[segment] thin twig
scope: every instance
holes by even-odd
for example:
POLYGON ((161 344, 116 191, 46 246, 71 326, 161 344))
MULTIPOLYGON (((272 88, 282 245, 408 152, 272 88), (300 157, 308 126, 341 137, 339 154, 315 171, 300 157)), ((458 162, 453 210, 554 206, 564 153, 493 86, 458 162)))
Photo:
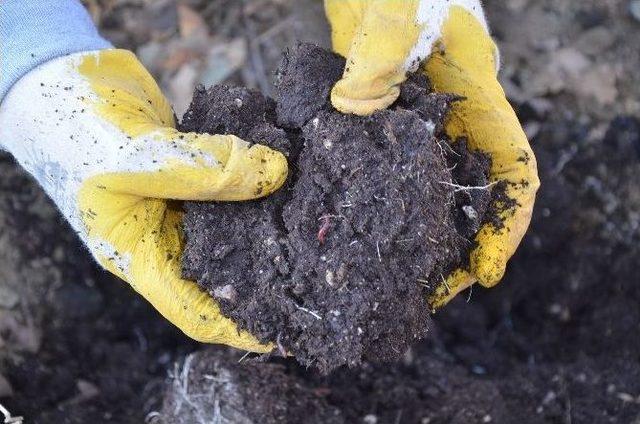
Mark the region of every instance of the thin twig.
POLYGON ((477 190, 486 190, 490 188, 498 183, 498 181, 495 181, 483 186, 464 186, 457 184, 443 181, 439 181, 440 184, 446 185, 455 188, 454 192, 466 191, 477 190))
POLYGON ((321 221, 327 218, 344 218, 345 216, 340 214, 338 215, 329 214, 325 214, 318 218, 318 221, 321 221))
POLYGON ((301 306, 297 305, 296 306, 297 308, 303 311, 308 313, 314 317, 319 320, 322 320, 322 318, 320 315, 313 311, 301 306))
POLYGON ((237 363, 241 363, 242 361, 248 357, 251 352, 249 351, 247 351, 237 362, 237 363))
POLYGON ((0 405, 0 413, 4 414, 4 419, 3 423, 8 424, 20 424, 24 421, 22 416, 17 416, 13 417, 9 411, 1 404, 0 405))
POLYGON ((448 284, 443 275, 441 273, 440 275, 441 279, 447 291, 447 294, 449 294, 451 293, 451 289, 448 284))
MULTIPOLYGON (((448 143, 444 143, 440 141, 436 138, 436 142, 438 145, 442 153, 442 145, 444 144, 448 151, 456 156, 460 157, 461 155, 453 149, 451 145, 448 143)), ((444 153, 443 156, 444 158, 444 153)))
POLYGON ((277 337, 276 342, 278 350, 283 357, 286 357, 287 355, 286 349, 284 347, 281 342, 281 333, 279 333, 277 337))
POLYGON ((402 408, 398 413, 396 417, 395 422, 394 424, 400 424, 403 414, 404 410, 402 408))

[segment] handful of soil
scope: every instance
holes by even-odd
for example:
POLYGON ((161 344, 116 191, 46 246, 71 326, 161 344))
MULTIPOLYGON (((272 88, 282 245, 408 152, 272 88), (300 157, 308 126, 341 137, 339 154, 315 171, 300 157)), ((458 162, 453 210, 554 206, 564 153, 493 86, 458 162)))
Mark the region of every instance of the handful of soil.
POLYGON ((327 372, 343 364, 354 366, 365 360, 385 361, 398 359, 411 343, 426 336, 430 318, 427 296, 450 271, 467 263, 472 241, 481 224, 490 219, 492 189, 465 189, 465 187, 487 187, 490 161, 485 154, 469 151, 463 138, 451 144, 442 127, 455 96, 433 93, 425 76, 414 74, 402 85, 400 99, 390 108, 366 117, 341 114, 332 108, 329 98, 331 87, 341 77, 345 59, 314 45, 302 44, 286 52, 276 76, 276 100, 267 99, 255 90, 222 86, 198 89, 179 129, 202 133, 233 134, 251 142, 265 144, 288 155, 289 179, 279 191, 265 199, 237 203, 187 202, 184 224, 186 246, 183 261, 183 277, 194 280, 220 302, 222 313, 264 342, 275 342, 281 352, 293 354, 302 364, 327 372))

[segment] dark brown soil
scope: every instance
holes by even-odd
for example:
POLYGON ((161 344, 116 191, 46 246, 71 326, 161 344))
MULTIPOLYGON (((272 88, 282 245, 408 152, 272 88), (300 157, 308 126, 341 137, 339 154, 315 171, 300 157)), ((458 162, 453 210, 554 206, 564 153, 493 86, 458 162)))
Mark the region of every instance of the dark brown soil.
MULTIPOLYGON (((363 364, 357 369, 338 369, 325 378, 288 361, 285 368, 270 368, 274 380, 285 378, 317 401, 306 404, 311 408, 327 408, 333 419, 319 422, 440 424, 449 423, 552 424, 561 423, 636 423, 640 417, 640 343, 635 335, 640 327, 640 286, 633 276, 640 256, 640 233, 635 225, 638 217, 628 213, 640 205, 640 197, 634 177, 640 170, 640 121, 635 117, 621 116, 613 120, 601 141, 580 144, 572 159, 559 167, 558 152, 572 151, 573 140, 584 139, 587 126, 578 122, 549 123, 541 136, 545 143, 536 145, 543 187, 530 231, 502 283, 490 291, 475 290, 458 297, 435 317, 431 336, 410 349, 397 364, 363 364)), ((161 413, 166 422, 187 422, 194 416, 184 409, 181 416, 174 415, 173 403, 165 402, 161 413)), ((189 377, 202 391, 204 399, 210 399, 213 392, 206 390, 205 379, 195 373, 189 377)), ((235 365, 239 354, 223 357, 217 366, 228 369, 235 365)), ((299 415, 289 415, 280 422, 299 423, 299 415)), ((209 354, 203 351, 194 360, 206 361, 209 354)), ((308 417, 319 416, 319 412, 310 408, 308 417)), ((267 390, 262 386, 254 386, 254 390, 267 390)), ((250 361, 242 366, 255 367, 250 361)), ((207 418, 219 416, 209 412, 207 418)))
POLYGON ((325 372, 344 364, 355 366, 364 358, 371 360, 396 360, 413 342, 426 336, 430 314, 425 295, 452 269, 464 263, 491 199, 490 190, 455 191, 452 185, 486 186, 490 162, 482 153, 470 153, 463 139, 451 145, 441 130, 453 96, 430 93, 427 78, 415 75, 403 86, 401 98, 393 108, 365 117, 340 114, 329 105, 328 94, 344 68, 344 59, 315 45, 301 44, 286 53, 276 76, 277 103, 265 99, 256 91, 222 86, 197 90, 193 102, 182 123, 182 130, 237 135, 251 142, 260 142, 284 150, 290 160, 290 177, 286 187, 265 200, 243 203, 186 203, 185 228, 187 242, 183 261, 185 277, 195 280, 221 302, 222 312, 262 341, 276 342, 281 351, 292 353, 302 364, 313 365, 325 372), (289 127, 287 134, 273 124, 289 127), (286 135, 291 142, 291 149, 286 144, 286 135))
POLYGON ((283 364, 254 362, 238 363, 237 359, 233 360, 233 352, 222 349, 205 350, 187 356, 180 368, 176 367, 171 386, 164 400, 162 415, 167 424, 185 424, 213 422, 240 424, 262 423, 266 424, 293 423, 344 423, 340 409, 329 404, 326 399, 310 388, 309 384, 288 371, 283 364))
POLYGON ((285 364, 254 362, 249 361, 239 364, 232 354, 219 349, 205 349, 187 358, 168 386, 161 414, 163 423, 182 424, 218 419, 225 423, 296 423, 325 424, 360 423, 450 423, 459 424, 488 422, 509 423, 510 414, 498 386, 492 382, 479 380, 466 374, 464 370, 432 354, 424 346, 406 355, 401 364, 387 365, 366 364, 358 370, 340 370, 327 377, 321 377, 289 362, 285 364))
POLYGON ((10 384, 13 395, 0 394, 0 403, 15 415, 25 416, 25 423, 143 423, 146 408, 155 408, 168 365, 197 346, 162 317, 124 282, 99 269, 74 232, 36 183, 3 152, 0 157, 0 256, 0 377, 10 384), (19 295, 19 301, 14 307, 6 302, 12 292, 19 295))

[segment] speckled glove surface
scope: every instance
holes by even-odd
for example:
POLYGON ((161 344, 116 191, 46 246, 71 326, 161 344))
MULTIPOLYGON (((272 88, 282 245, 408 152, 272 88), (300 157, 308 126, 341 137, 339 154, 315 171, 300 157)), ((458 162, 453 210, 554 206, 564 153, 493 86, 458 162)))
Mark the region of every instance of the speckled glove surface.
POLYGON ((239 201, 268 195, 280 187, 287 175, 287 162, 282 154, 260 145, 250 145, 237 137, 226 135, 200 135, 177 132, 172 110, 153 79, 130 51, 113 49, 76 53, 50 60, 30 71, 13 86, 0 105, 0 142, 41 184, 102 266, 127 282, 165 317, 194 339, 205 342, 221 343, 253 351, 270 350, 245 332, 239 333, 235 324, 222 316, 215 301, 193 283, 181 278, 180 258, 183 246, 180 208, 173 206, 171 200, 214 200, 239 201))
POLYGON ((500 215, 501 225, 485 224, 476 236, 477 247, 471 252, 469 269, 456 269, 436 290, 429 300, 433 308, 442 307, 462 290, 477 282, 486 287, 491 287, 501 281, 507 262, 516 250, 529 225, 539 182, 535 158, 525 134, 498 81, 499 53, 490 35, 479 0, 325 0, 325 9, 331 25, 334 50, 348 59, 342 79, 332 88, 332 103, 340 112, 367 115, 392 104, 399 95, 399 84, 405 80, 407 72, 420 69, 425 72, 438 92, 457 94, 465 99, 455 103, 445 128, 452 139, 466 135, 471 148, 488 153, 492 157, 491 181, 506 181, 506 193, 517 205, 513 208, 506 208, 500 215))

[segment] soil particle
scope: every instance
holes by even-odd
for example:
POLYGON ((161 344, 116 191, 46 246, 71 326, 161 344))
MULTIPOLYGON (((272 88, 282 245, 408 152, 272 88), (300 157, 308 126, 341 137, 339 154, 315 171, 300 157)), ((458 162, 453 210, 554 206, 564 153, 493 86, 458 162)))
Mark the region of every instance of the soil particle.
POLYGON ((285 131, 272 125, 275 119, 275 102, 263 96, 259 91, 237 87, 230 87, 222 85, 218 85, 206 90, 201 85, 196 88, 191 106, 185 114, 181 126, 182 132, 191 132, 217 134, 231 134, 246 140, 259 140, 263 143, 286 154, 290 151, 290 143, 285 131), (212 104, 218 105, 214 108, 208 106, 212 104))
POLYGON ((278 93, 277 110, 277 121, 280 126, 291 128, 300 128, 322 108, 326 107, 330 92, 335 82, 340 79, 345 63, 345 59, 334 53, 307 43, 299 43, 295 49, 285 51, 281 64, 276 72, 274 84, 278 93))
POLYGON ((276 119, 272 102, 249 90, 220 86, 198 91, 180 129, 212 133, 230 133, 277 148, 283 145, 282 132, 272 139, 260 135, 279 131, 274 122, 297 127, 286 132, 292 144, 290 152, 290 177, 285 187, 267 199, 240 203, 186 203, 185 229, 187 243, 183 259, 184 277, 193 279, 220 301, 222 312, 264 342, 277 340, 304 365, 313 365, 325 372, 343 364, 356 366, 363 360, 396 360, 413 342, 426 336, 429 318, 426 296, 450 270, 465 263, 475 233, 483 221, 491 199, 491 188, 469 190, 464 187, 487 187, 490 162, 483 153, 470 153, 463 139, 451 144, 442 131, 453 96, 431 93, 427 79, 416 75, 404 83, 398 104, 367 117, 341 114, 332 109, 328 99, 330 89, 340 76, 344 61, 314 45, 302 44, 286 53, 277 75, 276 119), (322 72, 310 72, 319 65, 322 72))

